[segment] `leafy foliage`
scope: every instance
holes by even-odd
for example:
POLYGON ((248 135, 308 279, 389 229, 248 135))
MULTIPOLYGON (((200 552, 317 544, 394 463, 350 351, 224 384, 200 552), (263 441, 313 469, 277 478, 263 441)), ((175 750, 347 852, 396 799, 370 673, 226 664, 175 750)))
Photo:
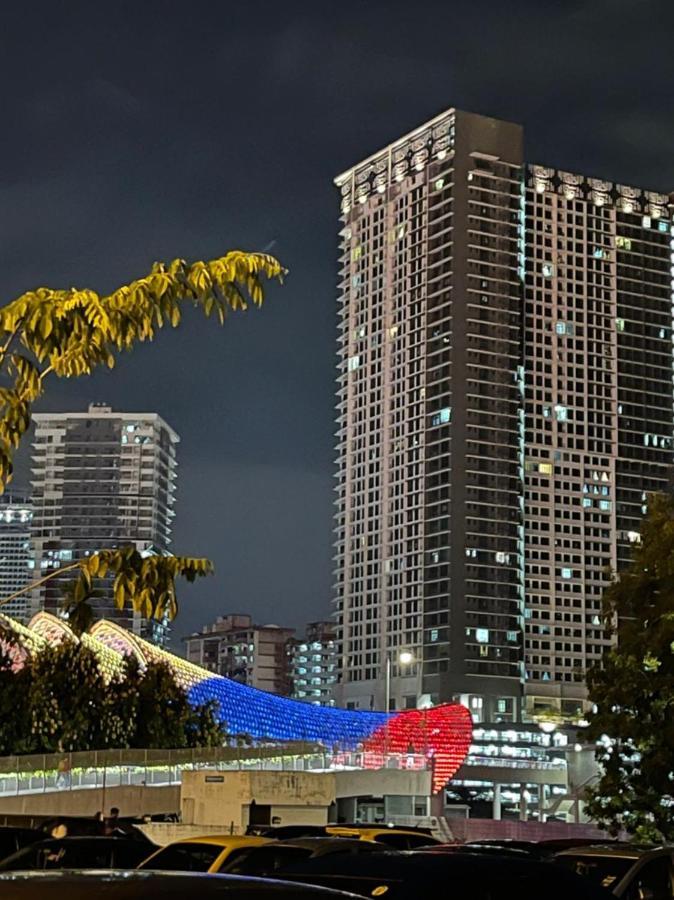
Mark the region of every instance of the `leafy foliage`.
POLYGON ((279 262, 268 254, 233 251, 218 260, 188 264, 180 259, 167 264, 156 263, 149 274, 103 297, 91 289, 56 290, 41 288, 25 293, 0 310, 0 371, 5 377, 0 389, 0 492, 12 476, 12 455, 30 426, 32 406, 42 393, 47 375, 70 378, 89 374, 100 366, 114 367, 117 352, 131 349, 137 342, 153 340, 158 330, 166 326, 176 327, 180 324, 185 301, 200 308, 207 317, 215 315, 222 325, 230 312, 246 309, 249 302, 259 306, 263 299, 263 278, 281 280, 285 272, 279 262))
POLYGON ((74 618, 78 627, 89 623, 88 602, 93 595, 95 581, 111 576, 115 605, 120 610, 128 603, 144 617, 160 620, 164 618, 173 619, 178 611, 175 583, 176 577, 182 577, 193 583, 197 578, 212 574, 214 570, 212 563, 209 559, 159 555, 143 556, 133 545, 114 550, 104 550, 78 562, 79 576, 73 585, 69 606, 69 615, 74 618))
POLYGON ((0 650, 0 756, 18 753, 28 753, 33 749, 34 741, 31 730, 31 721, 29 713, 29 698, 31 690, 32 672, 28 666, 17 672, 13 672, 12 661, 7 653, 0 650))
POLYGON ((655 494, 649 498, 649 510, 642 527, 640 543, 635 545, 632 564, 604 593, 604 609, 607 626, 617 638, 617 646, 605 655, 602 665, 588 672, 590 699, 596 708, 590 719, 588 738, 599 741, 597 758, 602 768, 601 780, 589 793, 588 814, 614 835, 624 829, 644 839, 672 841, 674 835, 674 497, 655 494))
POLYGON ((34 752, 65 752, 119 748, 169 749, 223 745, 225 735, 210 704, 193 708, 165 664, 151 663, 142 671, 135 659, 128 659, 125 669, 109 680, 103 676, 94 652, 84 644, 65 641, 56 646, 41 650, 18 672, 13 672, 8 658, 0 656, 0 755, 34 752))

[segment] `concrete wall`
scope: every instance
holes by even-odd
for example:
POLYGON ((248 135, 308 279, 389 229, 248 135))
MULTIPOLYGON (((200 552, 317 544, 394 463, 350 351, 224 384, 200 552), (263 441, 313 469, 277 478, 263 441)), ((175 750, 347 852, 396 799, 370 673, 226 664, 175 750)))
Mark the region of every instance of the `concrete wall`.
POLYGON ((279 815, 282 824, 293 822, 324 824, 327 820, 327 809, 335 799, 335 776, 331 773, 240 771, 229 772, 201 770, 183 773, 181 804, 182 821, 187 824, 202 825, 216 825, 237 830, 248 825, 250 804, 254 800, 257 805, 268 805, 272 807, 272 815, 279 815))
POLYGON ((93 816, 99 811, 108 810, 113 806, 119 807, 121 817, 177 813, 180 809, 180 785, 170 786, 152 787, 132 786, 110 787, 105 790, 99 789, 68 790, 35 794, 23 794, 12 797, 0 797, 0 815, 45 816, 93 816))
POLYGON ((410 771, 391 769, 380 769, 378 770, 364 770, 342 771, 335 773, 337 798, 365 796, 381 797, 390 795, 419 796, 429 796, 431 792, 431 771, 410 771))

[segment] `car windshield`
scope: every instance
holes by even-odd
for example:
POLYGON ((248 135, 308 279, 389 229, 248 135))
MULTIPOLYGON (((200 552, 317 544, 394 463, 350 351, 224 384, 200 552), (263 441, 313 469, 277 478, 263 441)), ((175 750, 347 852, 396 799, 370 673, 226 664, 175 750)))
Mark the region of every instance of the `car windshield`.
POLYGON ((616 885, 627 873, 634 864, 635 860, 633 859, 609 855, 603 856, 576 854, 564 854, 557 857, 555 861, 579 875, 592 879, 595 884, 612 890, 616 885))
POLYGON ((214 844, 200 843, 183 843, 166 846, 149 859, 145 860, 138 868, 166 871, 207 872, 211 866, 222 852, 223 848, 214 844))

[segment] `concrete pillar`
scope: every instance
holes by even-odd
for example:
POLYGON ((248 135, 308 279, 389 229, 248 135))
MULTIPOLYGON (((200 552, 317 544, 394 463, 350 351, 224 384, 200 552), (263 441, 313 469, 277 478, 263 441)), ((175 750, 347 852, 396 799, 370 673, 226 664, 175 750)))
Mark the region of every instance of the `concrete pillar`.
POLYGON ((539 822, 543 823, 546 822, 546 784, 539 784, 538 789, 538 804, 539 822))
POLYGON ((527 800, 525 795, 526 791, 526 784, 520 784, 519 821, 527 821, 528 817, 527 800))
POLYGON ((493 819, 497 821, 501 821, 501 785, 497 783, 493 783, 493 819))

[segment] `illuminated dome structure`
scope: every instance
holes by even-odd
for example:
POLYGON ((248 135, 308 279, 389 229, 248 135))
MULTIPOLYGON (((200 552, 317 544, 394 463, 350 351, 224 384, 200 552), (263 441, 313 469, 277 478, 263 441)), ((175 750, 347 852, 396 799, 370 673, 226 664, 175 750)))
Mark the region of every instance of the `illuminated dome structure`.
POLYGON ((467 708, 459 704, 444 704, 425 710, 406 710, 394 713, 357 711, 311 705, 265 692, 212 673, 148 642, 109 621, 99 621, 79 639, 65 621, 45 612, 39 612, 26 627, 0 614, 0 648, 8 652, 16 668, 20 668, 26 658, 47 646, 66 641, 80 641, 96 653, 103 673, 109 678, 122 669, 123 658, 134 657, 142 668, 150 661, 166 663, 194 706, 214 700, 219 718, 229 734, 247 734, 253 739, 275 741, 309 741, 344 750, 362 749, 364 753, 413 753, 426 755, 433 763, 433 788, 439 791, 455 773, 467 757, 472 735, 472 718, 467 708))

